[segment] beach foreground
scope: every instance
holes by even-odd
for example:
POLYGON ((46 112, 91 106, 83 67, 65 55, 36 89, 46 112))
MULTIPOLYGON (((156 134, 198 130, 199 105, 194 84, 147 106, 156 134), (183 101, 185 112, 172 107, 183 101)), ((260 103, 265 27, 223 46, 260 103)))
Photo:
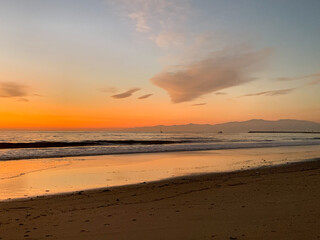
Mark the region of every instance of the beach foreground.
POLYGON ((0 203, 0 239, 292 239, 320 239, 320 160, 235 172, 183 177, 151 183, 79 192, 73 194, 57 195, 0 203))

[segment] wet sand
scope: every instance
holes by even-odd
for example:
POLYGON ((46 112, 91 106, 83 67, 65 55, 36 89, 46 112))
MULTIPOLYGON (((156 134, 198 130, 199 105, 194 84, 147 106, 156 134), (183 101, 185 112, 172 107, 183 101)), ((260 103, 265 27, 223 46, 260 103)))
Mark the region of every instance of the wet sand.
POLYGON ((320 150, 319 146, 300 146, 298 147, 282 147, 226 150, 200 151, 137 154, 114 155, 81 157, 38 159, 10 161, 0 161, 0 201, 10 198, 21 198, 78 191, 85 189, 94 189, 98 188, 120 186, 144 182, 157 181, 170 178, 195 174, 199 174, 225 172, 268 166, 301 161, 301 159, 310 159, 320 157, 320 150))
POLYGON ((17 200, 9 202, 0 202, 0 239, 291 239, 320 239, 320 160, 316 161, 288 164, 287 165, 235 172, 183 177, 158 182, 80 192, 71 194, 47 196, 25 200, 17 200))

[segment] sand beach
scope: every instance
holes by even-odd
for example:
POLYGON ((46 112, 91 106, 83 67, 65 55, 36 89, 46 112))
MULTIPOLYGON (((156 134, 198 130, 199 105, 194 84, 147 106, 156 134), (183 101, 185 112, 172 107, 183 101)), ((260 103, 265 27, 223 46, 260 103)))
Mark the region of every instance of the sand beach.
POLYGON ((155 182, 118 187, 83 191, 67 194, 38 197, 29 199, 0 202, 0 239, 133 239, 291 239, 320 239, 320 163, 319 159, 313 161, 294 163, 227 173, 206 174, 193 176, 181 177, 155 182))

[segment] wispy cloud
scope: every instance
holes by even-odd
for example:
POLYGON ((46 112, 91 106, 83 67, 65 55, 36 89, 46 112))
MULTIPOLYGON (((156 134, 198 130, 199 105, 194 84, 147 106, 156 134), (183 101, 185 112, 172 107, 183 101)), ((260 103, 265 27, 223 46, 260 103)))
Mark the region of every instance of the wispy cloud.
POLYGON ((226 95, 228 93, 222 92, 215 92, 215 95, 226 95))
POLYGON ((182 24, 184 22, 189 11, 189 0, 120 0, 115 2, 125 15, 134 22, 136 31, 144 34, 158 46, 162 48, 180 43, 184 38, 181 32, 182 24))
POLYGON ((313 78, 320 77, 320 73, 313 73, 315 74, 310 74, 302 76, 294 77, 284 77, 276 78, 276 80, 281 81, 285 81, 300 80, 313 78))
POLYGON ((150 81, 157 86, 167 91, 173 103, 179 103, 193 100, 203 95, 219 91, 223 89, 243 84, 251 81, 255 79, 252 74, 258 71, 265 66, 266 61, 273 49, 265 48, 257 51, 234 48, 232 49, 226 49, 212 53, 206 58, 188 65, 176 66, 166 69, 152 77, 150 81))
POLYGON ((199 103, 195 104, 192 104, 192 106, 202 106, 207 104, 205 103, 199 103))
POLYGON ((111 96, 112 98, 116 99, 120 99, 127 98, 131 96, 132 96, 132 94, 140 90, 140 88, 134 88, 132 89, 131 89, 125 92, 111 96))
POLYGON ((297 88, 292 88, 288 89, 283 89, 277 90, 265 91, 256 93, 248 94, 241 96, 242 97, 260 96, 270 96, 285 95, 290 93, 296 89, 297 88))
POLYGON ((21 98, 25 97, 29 95, 28 88, 27 86, 19 84, 20 83, 10 82, 0 82, 0 97, 3 98, 21 98))
POLYGON ((173 32, 163 31, 155 35, 150 37, 150 40, 154 41, 157 46, 161 48, 165 48, 173 45, 174 46, 178 46, 183 44, 185 40, 185 38, 184 34, 176 32, 173 32))
POLYGON ((144 95, 137 98, 140 99, 140 100, 148 98, 152 96, 154 94, 148 94, 144 95))
POLYGON ((135 12, 137 13, 132 13, 127 16, 132 19, 136 22, 136 31, 141 32, 146 32, 150 30, 150 28, 147 24, 146 17, 145 18, 145 13, 141 12, 135 12))
POLYGON ((320 84, 320 78, 318 79, 316 79, 308 83, 308 85, 313 85, 320 84))
POLYGON ((29 99, 25 98, 18 98, 18 101, 23 102, 29 102, 29 99))

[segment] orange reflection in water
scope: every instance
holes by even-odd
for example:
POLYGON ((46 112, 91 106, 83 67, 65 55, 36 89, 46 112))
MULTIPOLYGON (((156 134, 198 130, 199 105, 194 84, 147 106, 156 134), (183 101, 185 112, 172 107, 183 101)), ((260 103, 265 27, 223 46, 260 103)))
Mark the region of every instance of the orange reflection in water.
POLYGON ((221 172, 238 170, 267 165, 278 164, 296 161, 318 157, 320 152, 319 146, 306 146, 302 147, 288 147, 224 150, 165 153, 117 155, 82 157, 46 159, 25 160, 0 162, 0 199, 16 198, 65 192, 76 191, 85 189, 115 186, 145 182, 186 175, 213 172, 221 172))

